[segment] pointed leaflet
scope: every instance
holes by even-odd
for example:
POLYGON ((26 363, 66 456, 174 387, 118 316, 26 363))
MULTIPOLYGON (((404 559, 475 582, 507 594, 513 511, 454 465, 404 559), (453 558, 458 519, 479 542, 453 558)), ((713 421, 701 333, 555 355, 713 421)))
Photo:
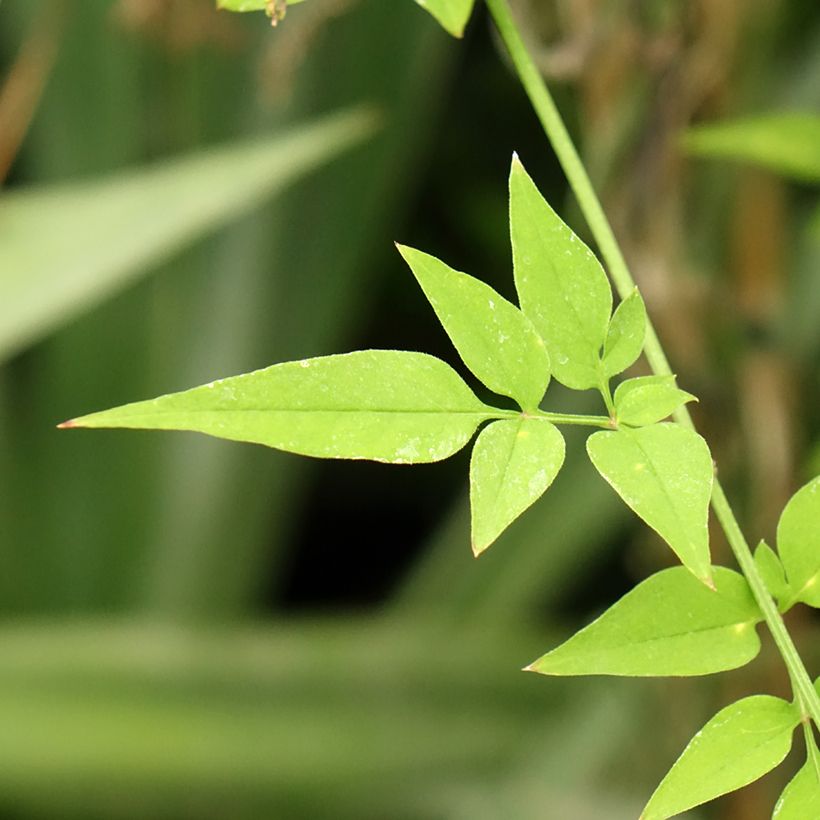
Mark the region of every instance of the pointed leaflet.
POLYGON ((657 573, 637 586, 596 620, 567 641, 532 664, 529 669, 543 674, 570 675, 688 676, 709 674, 743 666, 759 654, 760 642, 754 627, 762 618, 745 579, 737 573, 721 567, 714 567, 715 590, 709 589, 683 567, 675 567, 657 573))
POLYGON ((510 179, 510 222, 516 287, 523 312, 531 319, 548 350, 553 375, 566 386, 577 389, 597 387, 600 381, 599 354, 606 337, 612 303, 611 289, 601 265, 592 253, 561 220, 543 198, 518 159, 514 156, 510 179))
POLYGON ((470 493, 473 551, 477 556, 485 549, 523 512, 539 498, 550 485, 562 466, 565 453, 564 439, 556 427, 544 419, 522 418, 493 422, 481 432, 474 446, 470 468, 470 493))
POLYGON ((618 421, 635 426, 651 425, 669 416, 681 405, 698 399, 690 394, 677 388, 674 376, 648 376, 625 380, 615 389, 614 402, 618 421))
POLYGON ((461 37, 472 12, 475 0, 415 0, 418 4, 432 14, 449 33, 456 37, 461 37))
POLYGON ((792 704, 772 696, 753 696, 734 703, 715 715, 692 740, 654 793, 640 820, 664 820, 755 781, 779 764, 787 755, 791 747, 793 730, 800 720, 799 710, 792 704))
POLYGON ((779 602, 786 599, 790 591, 783 566, 777 555, 765 542, 761 540, 754 554, 755 563, 769 593, 779 602))
POLYGON ((820 607, 820 475, 798 491, 787 504, 781 516, 777 530, 777 547, 791 588, 794 601, 801 601, 815 607, 820 607))
POLYGON ((521 311, 480 280, 454 270, 436 258, 425 253, 399 245, 398 250, 410 267, 465 364, 487 387, 497 393, 512 397, 525 409, 535 409, 543 398, 549 379, 549 359, 543 343, 530 322, 521 311))
POLYGON ((820 817, 820 774, 817 767, 817 759, 818 753, 815 746, 811 753, 811 757, 785 788, 776 805, 771 820, 803 820, 820 817))
POLYGON ((611 318, 604 346, 602 361, 603 376, 607 379, 622 372, 632 365, 639 357, 644 345, 646 330, 646 312, 643 300, 636 288, 618 307, 611 318))
POLYGON ((707 522, 713 477, 713 465, 707 444, 699 435, 669 422, 633 430, 601 431, 594 434, 587 440, 587 449, 594 466, 618 493, 629 507, 665 540, 688 569, 701 580, 708 582, 711 577, 707 522))
POLYGON ((66 424, 72 427, 162 429, 198 431, 226 439, 253 442, 288 451, 317 457, 363 459, 399 463, 418 463, 442 460, 465 446, 479 423, 498 412, 482 404, 449 366, 430 355, 409 352, 372 350, 285 363, 182 392, 89 415, 66 424))

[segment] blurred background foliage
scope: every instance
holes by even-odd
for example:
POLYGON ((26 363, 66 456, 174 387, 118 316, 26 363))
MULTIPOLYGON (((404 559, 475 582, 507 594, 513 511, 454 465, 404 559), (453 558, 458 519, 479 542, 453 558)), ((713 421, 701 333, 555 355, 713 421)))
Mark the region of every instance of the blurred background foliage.
MULTIPOLYGON (((517 671, 670 558, 654 536, 631 519, 585 461, 582 436, 568 434, 568 462, 552 490, 478 562, 469 557, 466 455, 414 469, 357 463, 327 463, 196 436, 106 432, 60 434, 53 425, 69 417, 291 359, 368 347, 419 349, 457 360, 392 245, 394 238, 426 249, 512 295, 505 185, 510 153, 517 149, 548 197, 583 236, 584 229, 558 168, 480 10, 462 43, 450 40, 410 0, 310 0, 273 32, 262 17, 218 14, 209 0, 5 0, 0 7, 0 436, 0 816, 11 818, 516 818, 631 819, 693 731, 730 698, 759 691, 784 693, 788 685, 772 650, 744 671, 699 681, 546 680, 517 671)), ((820 469, 820 178, 783 156, 820 157, 811 129, 820 113, 820 7, 810 0, 516 0, 517 14, 579 142, 684 387, 702 397, 697 413, 752 540, 769 538, 789 493, 820 469), (781 124, 761 140, 759 123, 718 132, 688 129, 784 112, 814 115, 808 132, 781 124)), ((785 767, 754 787, 703 809, 696 817, 758 820, 767 814, 789 773, 785 767)), ((805 613, 795 612, 790 622, 817 672, 817 630, 805 613)), ((590 409, 594 399, 554 387, 550 408, 590 409)), ((716 530, 715 560, 731 561, 716 530)))

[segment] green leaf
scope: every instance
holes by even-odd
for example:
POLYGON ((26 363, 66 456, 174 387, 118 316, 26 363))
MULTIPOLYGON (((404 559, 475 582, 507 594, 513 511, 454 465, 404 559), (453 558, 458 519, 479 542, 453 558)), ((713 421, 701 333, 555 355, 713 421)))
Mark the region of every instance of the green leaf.
POLYGON ((789 592, 789 587, 783 566, 777 554, 765 542, 761 540, 754 553, 754 557, 757 568, 770 594, 778 601, 785 599, 789 592))
POLYGON ((234 220, 276 192, 372 134, 376 123, 372 113, 361 109, 331 116, 268 140, 235 144, 98 180, 5 193, 0 224, 0 359, 11 355, 134 280, 208 232, 234 220))
POLYGON ((805 764, 785 788, 775 807, 772 820, 805 820, 812 818, 820 817, 820 773, 812 760, 807 760, 805 764))
POLYGON ((686 134, 684 144, 687 151, 696 155, 723 158, 756 164, 801 181, 820 182, 820 117, 815 114, 792 112, 780 114, 774 114, 702 126, 691 130, 686 134))
POLYGON ((443 460, 465 446, 480 422, 500 413, 482 404, 448 364, 422 353, 372 350, 285 363, 236 377, 220 380, 194 389, 89 415, 66 423, 67 427, 189 430, 233 440, 257 443, 299 454, 328 458, 365 459, 395 463, 422 463, 443 460))
MULTIPOLYGON (((271 0, 217 0, 217 8, 229 11, 238 12, 268 11, 271 7, 271 0)), ((280 0, 284 8, 301 3, 305 0, 287 0, 287 2, 280 0)))
POLYGON ((517 419, 497 421, 486 427, 477 438, 472 455, 470 469, 470 494, 472 541, 473 551, 477 555, 490 546, 507 527, 542 495, 554 480, 564 462, 565 444, 562 435, 554 425, 543 419, 521 417, 517 419))
POLYGON ((602 371, 606 380, 622 372, 632 365, 639 357, 644 345, 646 330, 646 309, 642 298, 637 288, 616 309, 610 321, 603 352, 602 371))
POLYGON ((455 37, 462 37, 467 23, 472 12, 475 0, 415 0, 419 5, 435 17, 445 30, 455 37))
POLYGON ((513 160, 510 178, 510 222, 516 287, 523 312, 531 319, 548 350, 553 375, 562 383, 574 389, 587 389, 600 385, 599 355, 607 335, 612 304, 612 293, 604 271, 594 255, 561 220, 544 199, 516 156, 513 160))
POLYGON ((692 740, 654 793, 641 816, 641 820, 664 820, 755 781, 779 764, 791 749, 793 728, 799 723, 800 715, 795 706, 779 698, 764 695, 745 698, 721 710, 692 740))
POLYGON ((696 397, 676 387, 674 376, 648 376, 630 379, 623 382, 615 389, 614 400, 618 422, 636 426, 644 426, 653 424, 669 416, 680 406, 690 401, 697 401, 696 397))
POLYGON ((464 273, 458 272, 434 257, 408 247, 397 245, 399 251, 410 267, 465 364, 487 387, 497 393, 513 397, 526 411, 537 408, 546 390, 549 380, 549 358, 543 343, 530 322, 519 309, 498 294, 488 285, 464 273))
POLYGON ((587 449, 594 466, 618 493, 628 506, 665 540, 688 569, 703 582, 710 583, 711 575, 707 521, 713 478, 713 464, 707 444, 700 436, 675 424, 667 423, 633 430, 603 431, 594 433, 587 441, 587 449))
POLYGON ((798 491, 787 504, 780 518, 777 530, 777 547, 792 591, 792 600, 801 601, 813 607, 820 607, 820 523, 820 475, 798 491))
POLYGON ((567 641, 532 664, 528 669, 547 675, 689 676, 710 674, 743 666, 759 654, 760 641, 754 627, 762 618, 745 579, 737 573, 721 567, 713 567, 716 590, 709 589, 683 567, 674 567, 657 573, 641 583, 597 619, 567 641))

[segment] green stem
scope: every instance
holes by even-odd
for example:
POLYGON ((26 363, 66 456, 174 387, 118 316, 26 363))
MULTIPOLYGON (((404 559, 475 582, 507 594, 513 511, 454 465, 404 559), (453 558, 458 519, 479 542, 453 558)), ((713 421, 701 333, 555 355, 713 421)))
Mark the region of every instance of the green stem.
POLYGON ((820 759, 812 727, 808 722, 804 721, 803 726, 807 755, 807 761, 811 763, 816 775, 820 780, 820 759))
POLYGON ((566 414, 543 411, 539 410, 531 414, 539 418, 542 418, 556 424, 591 426, 612 429, 612 423, 610 418, 605 416, 566 414))
MULTIPOLYGON (((529 54, 516 25, 507 0, 486 0, 489 11, 510 55, 516 71, 576 196, 582 212, 591 230, 617 291, 625 299, 636 285, 584 166, 570 137, 547 86, 529 54)), ((715 481, 712 505, 738 563, 746 578, 788 670, 802 711, 820 728, 820 700, 777 607, 756 567, 751 551, 719 482, 715 481)), ((647 331, 644 351, 654 373, 658 375, 672 375, 669 363, 651 322, 647 321, 647 331)), ((675 413, 676 420, 684 427, 695 430, 687 408, 683 407, 675 413)))

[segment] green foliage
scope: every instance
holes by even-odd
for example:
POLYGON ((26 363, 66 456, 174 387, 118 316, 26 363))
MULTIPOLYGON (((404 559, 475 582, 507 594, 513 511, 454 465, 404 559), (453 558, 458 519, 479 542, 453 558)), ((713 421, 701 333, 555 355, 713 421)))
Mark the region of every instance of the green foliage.
POLYGON ((558 381, 574 389, 594 388, 601 384, 600 351, 607 337, 612 303, 612 293, 603 269, 594 255, 561 220, 544 199, 516 155, 513 160, 510 178, 510 222, 515 282, 522 310, 532 321, 547 347, 553 374, 558 381))
MULTIPOLYGON (((817 704, 805 695, 806 674, 765 592, 777 596, 783 609, 797 599, 820 607, 817 480, 796 494, 784 512, 777 534, 781 559, 761 541, 753 565, 719 486, 715 493, 715 508, 748 577, 710 564, 708 510, 713 488, 713 465, 707 444, 691 428, 685 408, 675 415, 682 425, 658 423, 696 398, 677 387, 653 334, 648 337, 645 306, 617 252, 613 256, 604 216, 593 211, 590 225, 624 299, 612 315, 612 291, 600 262, 552 209, 515 156, 509 182, 513 269, 520 310, 483 283, 412 247, 398 246, 463 361, 490 390, 518 401, 522 412, 491 407, 481 402, 449 364, 422 353, 371 350, 285 363, 190 390, 85 416, 63 426, 191 430, 310 456, 419 464, 441 460, 463 448, 483 423, 470 462, 472 551, 481 553, 551 486, 564 462, 565 440, 555 425, 563 423, 605 428, 589 437, 586 448, 595 467, 628 506, 667 542, 684 565, 657 573, 639 585, 587 627, 529 667, 546 675, 703 675, 743 666, 759 654, 758 622, 767 620, 795 682, 795 703, 768 696, 747 698, 722 710, 694 738, 649 801, 642 820, 663 820, 751 782, 778 764, 790 750, 793 729, 817 704), (599 391, 607 416, 561 414, 539 409, 552 375, 570 389, 599 391), (623 381, 612 394, 609 381, 636 362, 645 345, 656 375, 623 381)), ((694 131, 687 142, 691 152, 755 161, 802 179, 820 179, 818 118, 783 117, 694 131)), ((561 157, 568 141, 546 90, 532 94, 534 67, 522 69, 505 2, 490 0, 488 6, 561 157)), ((775 813, 787 817, 817 813, 817 751, 811 738, 808 763, 784 793, 775 813)), ((475 0, 416 0, 453 35, 462 36, 475 0)), ((276 23, 289 4, 283 0, 224 0, 218 5, 235 11, 266 10, 276 23)), ((130 240, 148 258, 168 242, 162 234, 130 240)), ((586 209, 583 168, 569 163, 573 186, 586 209)), ((244 204, 220 198, 220 218, 207 211, 212 223, 244 204)), ((203 232, 203 224, 194 219, 173 231, 175 236, 203 232)), ((102 213, 123 210, 95 197, 89 196, 102 213)), ((119 238, 117 252, 130 245, 119 238)))
POLYGON ((0 263, 0 360, 8 357, 82 311, 154 269, 163 260, 208 233, 232 221, 287 186, 374 133, 375 123, 373 112, 361 109, 337 114, 264 141, 254 140, 98 180, 12 192, 3 198, 3 219, 0 263))
POLYGON ((701 126, 690 130, 685 137, 684 145, 688 152, 701 156, 729 159, 756 164, 801 181, 820 182, 820 116, 808 113, 791 112, 779 114, 772 114, 740 120, 701 126))
POLYGON ((664 820, 755 781, 782 762, 791 748, 793 731, 801 719, 796 706, 776 697, 762 695, 745 698, 725 708, 712 718, 692 740, 652 796, 640 820, 664 820))
MULTIPOLYGON (((463 36, 464 30, 470 17, 476 0, 414 0, 418 5, 425 9, 452 35, 459 38, 463 36)), ((265 11, 275 19, 274 13, 284 17, 284 10, 289 6, 303 2, 305 0, 216 0, 218 8, 236 12, 265 11)))
POLYGON ((783 566, 778 556, 762 539, 754 553, 755 564, 769 592, 775 600, 780 601, 785 599, 790 591, 783 566))
MULTIPOLYGON (((64 426, 189 430, 317 457, 367 459, 397 463, 433 462, 461 450, 483 421, 509 419, 490 426, 478 440, 471 465, 472 544, 478 555, 550 486, 564 461, 564 442, 552 421, 611 427, 618 422, 604 417, 576 417, 543 412, 538 408, 553 369, 567 384, 609 391, 600 354, 609 337, 611 370, 628 365, 640 351, 645 325, 643 304, 636 292, 623 303, 610 324, 611 292, 599 262, 549 207, 516 156, 510 177, 510 220, 515 278, 523 306, 521 311, 487 285, 423 252, 398 246, 466 365, 493 391, 517 399, 524 413, 484 406, 447 364, 424 354, 392 351, 368 351, 281 364, 179 393, 75 419, 64 426)), ((634 510, 665 538, 689 569, 709 584, 711 578, 706 521, 711 479, 711 459, 703 439, 674 425, 654 425, 640 429, 603 432, 590 437, 588 448, 594 464, 634 510)), ((641 424, 662 417, 691 397, 663 378, 626 381, 615 393, 626 423, 641 424)))
POLYGON ((789 603, 799 601, 814 607, 820 607, 820 525, 820 475, 798 491, 789 502, 782 513, 777 530, 777 546, 791 591, 789 597, 789 603))
POLYGON ((587 441, 587 449, 594 466, 623 499, 625 503, 664 539, 692 573, 707 584, 711 583, 711 571, 707 520, 713 477, 712 461, 707 444, 699 435, 672 423, 663 423, 633 430, 602 431, 593 434, 587 441))
POLYGON ((395 351, 362 351, 274 365, 256 372, 212 382, 197 388, 87 416, 67 423, 71 427, 189 430, 238 441, 251 442, 305 455, 328 458, 366 459, 395 463, 426 463, 446 458, 465 446, 480 422, 503 413, 483 405, 449 365, 427 354, 395 351))
POLYGON ((772 820, 803 820, 820 816, 820 770, 817 766, 820 762, 817 748, 813 736, 809 734, 809 758, 803 766, 785 788, 775 807, 772 820))
POLYGON ((719 567, 713 568, 715 589, 709 589, 684 568, 676 567, 659 572, 642 582, 596 620, 567 641, 532 664, 528 669, 548 675, 688 676, 709 674, 743 666, 759 654, 760 643, 754 627, 762 617, 746 582, 738 573, 719 567))
MULTIPOLYGON (((216 0, 218 8, 234 12, 268 11, 274 7, 275 0, 216 0)), ((285 7, 295 5, 304 2, 304 0, 278 0, 285 7)))
POLYGON ((639 292, 636 288, 616 309, 611 319, 605 340, 601 367, 604 377, 608 379, 622 372, 632 365, 639 357, 643 348, 646 331, 646 312, 644 302, 639 292))
POLYGON ((461 37, 472 12, 475 0, 415 0, 420 6, 430 12, 449 33, 456 37, 461 37))
POLYGON ((618 421, 631 426, 644 426, 651 425, 668 417, 683 404, 697 400, 694 396, 677 388, 674 376, 648 376, 625 380, 616 389, 614 395, 614 404, 618 421))
POLYGON ((515 519, 544 493, 558 473, 564 461, 565 449, 564 439, 556 427, 544 418, 523 418, 495 421, 485 428, 478 437, 473 450, 470 467, 470 488, 472 543, 474 553, 478 555, 492 543, 515 519))
POLYGON ((514 398, 525 411, 537 409, 549 382, 550 363, 543 342, 522 312, 484 283, 466 274, 455 271, 434 257, 408 247, 398 246, 399 251, 410 267, 465 364, 487 387, 497 393, 514 398))

